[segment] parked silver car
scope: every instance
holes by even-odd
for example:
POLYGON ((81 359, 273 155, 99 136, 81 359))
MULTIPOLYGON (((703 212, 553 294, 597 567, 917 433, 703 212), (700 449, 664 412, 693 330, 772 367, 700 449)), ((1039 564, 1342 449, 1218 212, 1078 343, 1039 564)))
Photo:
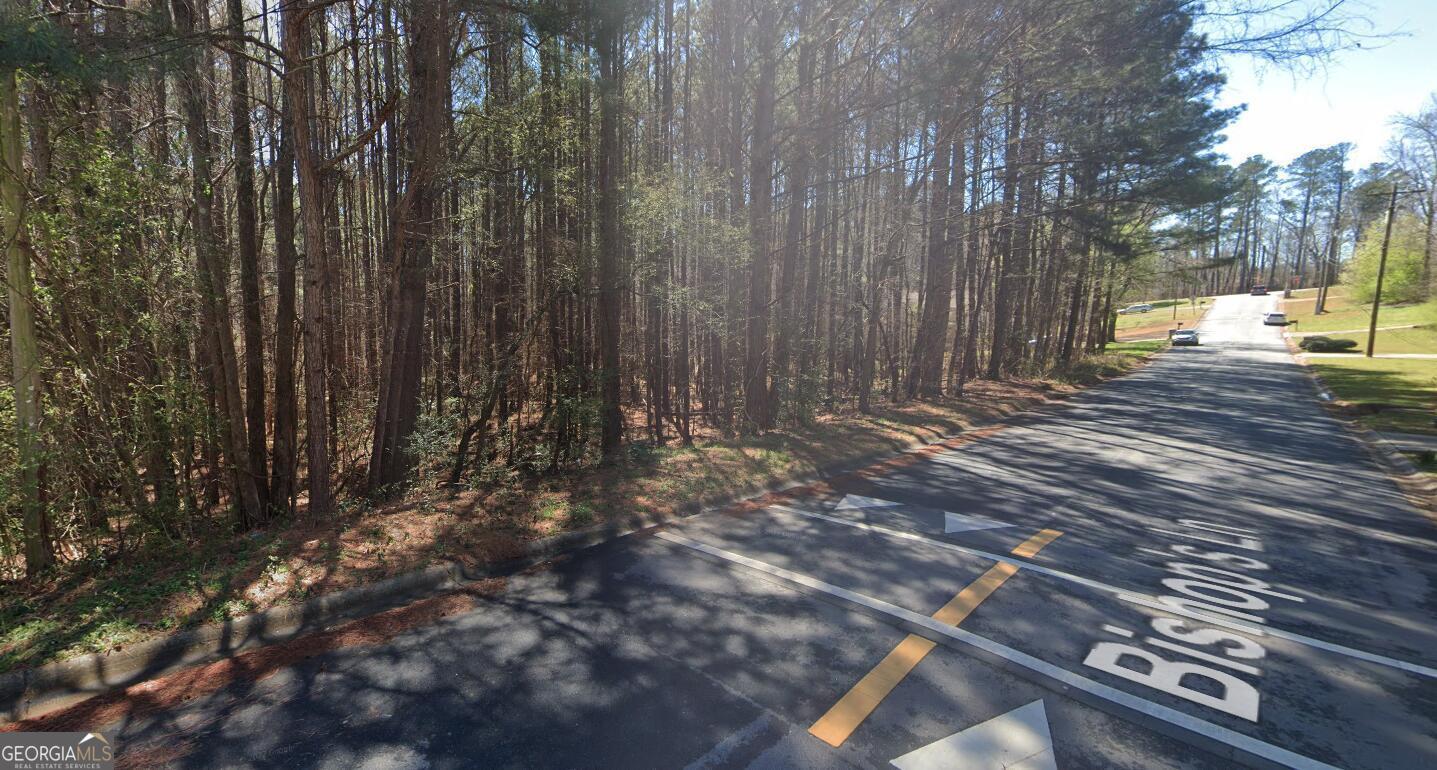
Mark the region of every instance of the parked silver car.
POLYGON ((1185 329, 1176 331, 1171 336, 1171 344, 1174 346, 1200 346, 1199 333, 1195 330, 1185 329))

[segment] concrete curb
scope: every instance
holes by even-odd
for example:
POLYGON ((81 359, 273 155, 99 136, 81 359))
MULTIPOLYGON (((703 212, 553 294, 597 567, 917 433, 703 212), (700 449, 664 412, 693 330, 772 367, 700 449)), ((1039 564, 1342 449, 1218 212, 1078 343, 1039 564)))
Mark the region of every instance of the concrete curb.
POLYGON ((1432 452, 1437 453, 1437 435, 1423 434, 1410 434, 1401 432, 1385 431, 1377 430, 1377 434, 1384 440, 1395 447, 1402 453, 1419 454, 1425 452, 1432 452))
MULTIPOLYGON (((1393 444, 1379 435, 1376 431, 1346 417, 1332 414, 1365 449, 1373 459, 1389 476, 1412 505, 1433 521, 1437 523, 1437 480, 1419 471, 1409 458, 1393 444)), ((1328 407, 1336 398, 1333 393, 1290 337, 1283 337, 1293 358, 1307 374, 1317 393, 1318 400, 1328 407)))
POLYGON ((438 564, 401 575, 219 623, 205 625, 137 643, 115 651, 88 654, 39 666, 0 674, 0 724, 39 716, 110 691, 120 689, 184 668, 230 657, 240 652, 297 638, 486 578, 518 572, 562 554, 574 552, 669 522, 863 468, 875 462, 952 440, 976 429, 1015 425, 1061 405, 1066 397, 1025 397, 995 418, 977 421, 965 431, 929 438, 920 437, 807 472, 773 478, 729 493, 693 501, 666 515, 634 514, 623 519, 526 543, 518 557, 473 568, 454 562, 438 564))
POLYGON ((1395 480, 1414 506, 1430 516, 1437 512, 1437 480, 1421 472, 1410 459, 1396 446, 1373 430, 1361 425, 1349 426, 1372 455, 1395 480))
POLYGON ((0 716, 11 722, 53 710, 113 689, 121 688, 185 666, 206 662, 253 648, 282 641, 366 614, 403 597, 417 597, 434 590, 459 584, 464 578, 457 564, 436 565, 389 579, 320 596, 298 604, 281 606, 218 624, 208 624, 104 653, 93 653, 40 666, 0 674, 0 716))

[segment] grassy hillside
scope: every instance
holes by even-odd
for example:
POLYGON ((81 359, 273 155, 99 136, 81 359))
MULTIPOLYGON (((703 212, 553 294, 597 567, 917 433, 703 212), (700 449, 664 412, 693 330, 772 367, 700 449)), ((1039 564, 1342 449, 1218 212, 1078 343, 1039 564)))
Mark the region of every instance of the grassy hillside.
POLYGON ((1345 287, 1335 287, 1330 294, 1325 314, 1314 315, 1316 289, 1301 290, 1283 304, 1289 318, 1298 322, 1292 330, 1296 337, 1320 332, 1329 337, 1354 340, 1358 345, 1351 354, 1335 357, 1314 357, 1309 360, 1349 414, 1373 429, 1420 433, 1437 433, 1431 418, 1437 413, 1437 359, 1381 358, 1382 354, 1437 354, 1437 303, 1384 305, 1378 311, 1378 327, 1409 327, 1378 331, 1375 345, 1376 359, 1364 356, 1371 307, 1351 301, 1345 287))

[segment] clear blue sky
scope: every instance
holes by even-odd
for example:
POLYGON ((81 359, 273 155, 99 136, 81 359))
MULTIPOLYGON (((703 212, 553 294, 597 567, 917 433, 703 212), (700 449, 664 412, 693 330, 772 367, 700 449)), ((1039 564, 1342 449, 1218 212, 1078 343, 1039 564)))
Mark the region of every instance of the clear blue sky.
POLYGON ((1261 71, 1261 65, 1247 58, 1230 57, 1224 64, 1230 79, 1220 102, 1225 106, 1247 103, 1247 110, 1226 132, 1228 140, 1218 148, 1235 163, 1257 153, 1281 165, 1310 149, 1349 140, 1356 145, 1349 167, 1358 168, 1382 159, 1384 146, 1391 132, 1388 120, 1396 112, 1416 112, 1437 89, 1437 0, 1364 0, 1365 8, 1356 8, 1373 21, 1377 31, 1407 33, 1402 37, 1364 44, 1364 49, 1341 52, 1315 74, 1298 76, 1272 69, 1261 71))

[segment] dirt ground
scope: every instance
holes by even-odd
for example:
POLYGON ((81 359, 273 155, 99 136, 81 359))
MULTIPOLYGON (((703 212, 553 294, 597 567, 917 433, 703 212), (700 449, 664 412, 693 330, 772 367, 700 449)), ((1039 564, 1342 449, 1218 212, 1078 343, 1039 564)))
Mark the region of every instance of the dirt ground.
POLYGON ((44 581, 0 586, 0 672, 93 652, 110 651, 180 629, 236 617, 390 577, 448 559, 473 566, 517 557, 526 542, 639 514, 662 517, 697 503, 752 494, 775 480, 806 474, 862 456, 896 451, 992 423, 1013 412, 1072 393, 1077 386, 1052 381, 970 382, 962 399, 910 403, 864 415, 854 412, 823 416, 809 425, 746 438, 698 437, 693 446, 634 444, 620 461, 547 477, 492 476, 466 489, 449 489, 433 483, 421 485, 400 502, 377 506, 352 506, 324 520, 299 519, 267 530, 213 538, 215 544, 201 553, 167 546, 127 555, 121 564, 75 563, 44 581))

